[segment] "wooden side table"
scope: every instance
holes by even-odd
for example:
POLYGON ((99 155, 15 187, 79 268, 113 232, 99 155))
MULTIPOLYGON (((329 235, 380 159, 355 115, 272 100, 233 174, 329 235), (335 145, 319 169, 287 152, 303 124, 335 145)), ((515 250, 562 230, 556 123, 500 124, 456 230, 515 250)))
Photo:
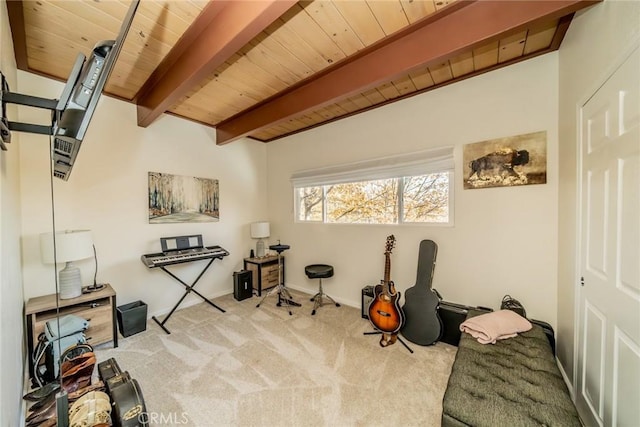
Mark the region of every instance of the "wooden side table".
MULTIPOLYGON (((278 284, 278 256, 272 256, 274 255, 260 258, 244 258, 244 269, 252 272, 252 287, 257 291, 257 295, 260 296, 263 290, 270 289, 278 284)), ((282 283, 285 283, 285 257, 281 255, 282 271, 282 283)))
MULTIPOLYGON (((107 342, 113 341, 114 348, 118 346, 116 307, 116 293, 109 283, 104 288, 98 291, 83 294, 75 298, 58 300, 59 312, 60 317, 70 314, 76 315, 90 321, 89 328, 84 332, 88 343, 93 346, 107 342)), ((58 315, 56 307, 57 294, 50 294, 29 299, 26 304, 25 311, 27 330, 27 341, 29 360, 33 353, 34 347, 40 333, 44 331, 45 324, 48 320, 53 319, 58 315)), ((29 373, 33 378, 34 368, 29 362, 29 373)))

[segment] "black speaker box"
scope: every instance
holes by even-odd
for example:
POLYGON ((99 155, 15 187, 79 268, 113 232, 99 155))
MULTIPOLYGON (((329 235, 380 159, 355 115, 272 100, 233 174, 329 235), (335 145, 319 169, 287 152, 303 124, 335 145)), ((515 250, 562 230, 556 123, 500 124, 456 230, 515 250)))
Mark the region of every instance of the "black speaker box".
POLYGON ((493 311, 492 309, 483 307, 473 307, 445 301, 439 301, 438 313, 443 324, 443 332, 440 341, 444 342, 451 345, 458 346, 461 335, 460 324, 465 321, 470 310, 474 310, 484 312, 489 312, 493 311))
POLYGON ((368 319, 368 309, 371 302, 374 298, 374 286, 369 285, 362 288, 361 311, 362 318, 368 319))
POLYGON ((252 297, 253 293, 252 286, 252 272, 248 270, 241 270, 241 271, 233 273, 234 287, 234 298, 239 301, 252 297))

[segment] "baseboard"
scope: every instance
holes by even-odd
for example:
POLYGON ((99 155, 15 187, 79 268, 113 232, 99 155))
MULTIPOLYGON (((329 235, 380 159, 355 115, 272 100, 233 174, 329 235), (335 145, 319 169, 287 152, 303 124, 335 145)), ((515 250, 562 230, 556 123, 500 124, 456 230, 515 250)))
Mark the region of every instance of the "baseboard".
MULTIPOLYGON (((332 293, 328 293, 334 300, 342 305, 349 306, 360 310, 361 300, 355 301, 333 297, 332 293)), ((286 287, 312 296, 317 292, 317 288, 311 289, 303 287, 297 286, 294 284, 286 283, 286 287)), ((147 318, 150 319, 154 316, 163 316, 169 313, 173 307, 172 305, 171 307, 167 307, 147 313, 147 318)), ((219 297, 231 294, 233 293, 233 289, 229 289, 206 295, 207 298, 212 300, 219 297)), ((177 311, 202 303, 204 301, 198 297, 198 298, 188 302, 183 302, 177 309, 177 311)))
MULTIPOLYGON (((342 305, 349 306, 354 308, 361 309, 361 302, 359 299, 355 302, 351 300, 341 298, 337 298, 330 292, 326 292, 325 288, 325 293, 332 297, 334 300, 342 305)), ((290 283, 286 283, 286 287, 290 289, 305 293, 311 296, 315 295, 318 291, 317 288, 310 289, 305 287, 301 287, 290 283)))
MULTIPOLYGON (((180 305, 176 310, 178 311, 182 309, 190 307, 205 302, 195 294, 193 294, 196 298, 189 302, 183 301, 180 305)), ((169 313, 173 307, 174 306, 167 307, 156 310, 147 313, 147 319, 151 319, 153 316, 163 316, 169 313)), ((213 294, 205 295, 208 299, 212 300, 212 299, 233 293, 233 289, 223 291, 219 291, 213 294)))
POLYGON ((566 384, 572 401, 575 403, 575 392, 573 384, 570 381, 562 365, 556 355, 556 363, 559 369, 565 383, 566 384))
MULTIPOLYGON (((27 355, 24 366, 23 371, 23 377, 24 375, 23 384, 23 394, 26 394, 30 389, 31 381, 30 381, 28 364, 30 363, 30 355, 27 355)), ((20 426, 23 427, 26 425, 27 407, 27 402, 25 399, 21 399, 21 405, 20 426)))

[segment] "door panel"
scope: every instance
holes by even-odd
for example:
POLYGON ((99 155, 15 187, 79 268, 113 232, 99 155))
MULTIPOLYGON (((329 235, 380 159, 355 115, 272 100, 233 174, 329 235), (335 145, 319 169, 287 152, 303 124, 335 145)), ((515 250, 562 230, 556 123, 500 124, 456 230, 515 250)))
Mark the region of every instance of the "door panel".
POLYGON ((589 115, 587 119, 586 138, 587 139, 586 143, 587 153, 590 154, 597 150, 603 145, 607 143, 610 135, 611 111, 610 99, 596 99, 589 102, 594 102, 599 101, 599 105, 591 105, 589 115))
POLYGON ((640 426, 640 180, 640 54, 638 47, 581 108, 581 155, 580 270, 583 284, 578 290, 578 326, 576 403, 583 422, 588 426, 640 426))
MULTIPOLYGON (((619 159, 619 186, 620 192, 618 196, 619 204, 619 211, 617 232, 619 245, 618 251, 619 255, 617 268, 619 280, 618 287, 636 301, 640 301, 640 270, 638 266, 640 262, 640 247, 636 240, 640 233, 640 196, 637 192, 638 182, 640 182, 640 159, 636 158, 619 159)), ((634 133, 636 140, 640 141, 640 133, 637 126, 634 133)))
POLYGON ((587 263, 586 267, 589 272, 599 276, 603 284, 606 284, 607 270, 607 258, 608 246, 607 225, 609 218, 609 196, 608 191, 610 174, 608 169, 600 170, 595 169, 588 172, 587 194, 589 198, 588 202, 587 217, 587 235, 586 239, 587 263))
POLYGON ((640 410, 638 404, 640 401, 640 394, 638 384, 640 377, 640 348, 623 332, 616 328, 615 333, 614 362, 614 377, 612 418, 612 425, 619 426, 636 426, 640 417, 640 410), (618 403, 623 401, 623 405, 618 403))
POLYGON ((604 362, 606 335, 606 319, 604 314, 587 301, 585 304, 585 324, 583 341, 584 343, 584 361, 582 373, 582 385, 581 394, 589 406, 590 410, 601 420, 603 416, 604 401, 603 397, 604 379, 604 362))

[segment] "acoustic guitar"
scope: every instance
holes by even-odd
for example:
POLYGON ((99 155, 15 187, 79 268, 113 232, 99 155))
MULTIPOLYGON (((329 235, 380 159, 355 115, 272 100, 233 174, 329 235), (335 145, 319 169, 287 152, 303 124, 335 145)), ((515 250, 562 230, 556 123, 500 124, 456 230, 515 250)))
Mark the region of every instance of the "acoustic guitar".
POLYGON ((420 242, 416 284, 405 291, 405 303, 402 308, 405 320, 400 332, 403 336, 412 342, 425 346, 433 344, 441 338, 443 326, 438 310, 439 299, 435 291, 431 288, 436 264, 437 248, 436 243, 430 240, 424 240, 420 242))
POLYGON ((397 333, 400 329, 403 323, 403 314, 399 305, 400 293, 396 292, 394 284, 390 279, 390 256, 395 245, 395 237, 391 235, 387 237, 385 248, 385 264, 384 279, 374 289, 374 297, 371 302, 368 309, 369 319, 373 326, 383 334, 380 345, 384 347, 395 342, 397 337, 397 333))

